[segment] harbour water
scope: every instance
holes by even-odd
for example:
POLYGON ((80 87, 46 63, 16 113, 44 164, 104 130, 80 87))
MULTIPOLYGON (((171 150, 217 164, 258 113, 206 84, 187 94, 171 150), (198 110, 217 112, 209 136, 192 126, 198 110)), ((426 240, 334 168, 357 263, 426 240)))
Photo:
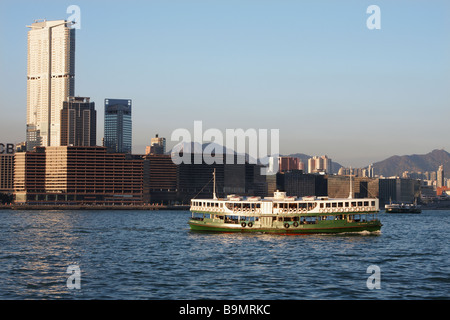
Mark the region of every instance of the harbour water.
POLYGON ((185 300, 212 299, 219 300, 378 299, 382 300, 403 299, 450 299, 449 227, 450 211, 424 211, 420 214, 379 214, 383 225, 381 233, 375 234, 286 236, 258 234, 223 234, 197 233, 190 231, 187 222, 191 213, 187 211, 97 211, 82 210, 41 211, 0 210, 0 300, 45 299, 106 299, 185 300), (379 288, 368 288, 368 279, 376 266, 379 288), (79 268, 78 287, 74 286, 74 274, 67 270, 69 266, 79 268))

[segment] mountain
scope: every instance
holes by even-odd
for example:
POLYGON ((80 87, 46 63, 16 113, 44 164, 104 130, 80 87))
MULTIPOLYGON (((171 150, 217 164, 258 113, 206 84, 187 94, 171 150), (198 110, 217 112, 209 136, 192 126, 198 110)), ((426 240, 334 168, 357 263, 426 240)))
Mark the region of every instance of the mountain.
POLYGON ((432 171, 436 172, 440 165, 444 165, 444 174, 448 179, 450 176, 450 154, 444 150, 440 150, 436 149, 429 153, 420 155, 417 154, 400 156, 396 155, 379 162, 373 164, 375 175, 382 175, 386 177, 393 176, 401 176, 404 171, 415 172, 421 172, 432 171))

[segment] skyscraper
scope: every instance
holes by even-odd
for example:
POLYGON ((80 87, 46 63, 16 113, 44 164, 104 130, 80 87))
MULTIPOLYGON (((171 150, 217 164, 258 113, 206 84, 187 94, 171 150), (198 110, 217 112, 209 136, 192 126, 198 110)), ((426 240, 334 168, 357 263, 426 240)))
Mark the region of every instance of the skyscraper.
POLYGON ((96 116, 95 103, 90 101, 90 97, 69 97, 68 101, 64 101, 62 110, 61 111, 61 146, 96 146, 96 116))
POLYGON ((439 166, 437 173, 437 180, 436 187, 439 188, 445 186, 444 181, 444 168, 442 164, 441 166, 439 166))
POLYGON ((131 111, 132 101, 129 99, 105 99, 104 141, 104 145, 109 152, 132 153, 132 126, 131 111))
POLYGON ((60 146, 60 119, 63 102, 69 96, 74 96, 75 56, 75 29, 70 28, 70 22, 63 20, 45 21, 35 22, 29 26, 28 37, 28 53, 27 86, 27 150, 31 150, 36 146, 60 146))

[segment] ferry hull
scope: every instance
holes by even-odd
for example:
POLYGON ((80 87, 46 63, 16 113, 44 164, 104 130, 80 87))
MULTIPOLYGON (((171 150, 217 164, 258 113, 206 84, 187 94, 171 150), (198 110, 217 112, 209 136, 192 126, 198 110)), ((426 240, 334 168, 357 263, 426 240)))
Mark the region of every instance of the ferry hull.
POLYGON ((189 222, 191 230, 196 231, 230 233, 258 233, 281 234, 299 234, 297 235, 306 234, 342 233, 357 232, 375 232, 380 230, 382 225, 379 221, 362 222, 358 223, 349 223, 335 224, 331 225, 327 223, 320 223, 308 225, 300 225, 296 226, 290 225, 287 228, 283 226, 275 227, 263 227, 259 226, 247 227, 249 226, 243 227, 239 225, 229 225, 221 223, 210 223, 201 221, 191 220, 189 222))

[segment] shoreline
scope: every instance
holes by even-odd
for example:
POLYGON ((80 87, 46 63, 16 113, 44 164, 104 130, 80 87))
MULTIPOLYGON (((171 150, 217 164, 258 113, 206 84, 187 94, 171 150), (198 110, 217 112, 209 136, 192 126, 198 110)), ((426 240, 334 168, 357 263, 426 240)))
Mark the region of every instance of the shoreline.
POLYGON ((16 205, 0 205, 0 210, 4 209, 19 210, 145 210, 149 211, 160 210, 189 210, 190 206, 188 205, 16 205))

